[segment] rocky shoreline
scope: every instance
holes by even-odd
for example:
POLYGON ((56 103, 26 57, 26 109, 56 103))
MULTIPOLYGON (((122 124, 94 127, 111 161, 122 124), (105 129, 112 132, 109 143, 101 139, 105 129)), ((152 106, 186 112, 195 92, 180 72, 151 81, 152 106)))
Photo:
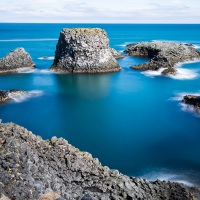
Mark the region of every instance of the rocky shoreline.
POLYGON ((49 140, 44 140, 39 136, 34 135, 33 133, 22 127, 13 123, 0 123, 0 194, 5 196, 9 199, 22 200, 20 199, 34 200, 39 199, 41 200, 48 199, 44 197, 51 196, 49 199, 69 200, 79 199, 82 200, 93 200, 102 199, 106 200, 113 199, 119 200, 130 199, 138 199, 157 200, 164 199, 169 200, 173 199, 188 200, 200 198, 200 189, 197 187, 189 187, 185 185, 177 183, 161 181, 158 180, 151 182, 144 179, 125 176, 116 170, 111 170, 107 167, 102 166, 98 159, 92 158, 91 153, 83 152, 69 144, 65 139, 53 137, 49 140))
POLYGON ((119 54, 109 47, 109 40, 107 35, 105 31, 101 29, 97 28, 66 28, 61 31, 58 43, 57 43, 54 62, 50 69, 54 71, 76 73, 92 73, 113 72, 118 71, 121 69, 118 64, 115 58, 119 58, 119 54))
POLYGON ((193 45, 189 44, 185 44, 173 42, 163 42, 158 41, 154 42, 142 42, 128 45, 128 48, 124 51, 129 54, 127 55, 134 56, 138 56, 149 57, 151 61, 138 65, 130 67, 137 70, 157 70, 161 68, 167 68, 162 71, 162 74, 166 75, 170 75, 170 74, 174 75, 177 74, 176 65, 177 63, 187 61, 191 61, 196 59, 200 59, 200 52, 196 49, 195 49, 193 45))
POLYGON ((31 57, 29 53, 24 50, 26 49, 22 48, 18 48, 10 52, 4 57, 0 59, 0 73, 6 73, 15 72, 20 70, 24 70, 31 69, 35 67, 35 63, 33 62, 31 57))
POLYGON ((15 95, 13 96, 20 95, 24 95, 28 94, 28 92, 20 90, 13 89, 11 90, 6 91, 0 90, 0 103, 5 103, 12 100, 12 96, 15 95))

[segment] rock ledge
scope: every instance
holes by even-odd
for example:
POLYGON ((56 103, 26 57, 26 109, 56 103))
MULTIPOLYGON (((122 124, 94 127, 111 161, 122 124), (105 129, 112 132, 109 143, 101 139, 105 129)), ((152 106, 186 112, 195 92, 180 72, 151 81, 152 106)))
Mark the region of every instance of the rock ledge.
POLYGON ((56 198, 64 200, 72 200, 76 199, 85 200, 105 200, 114 199, 118 200, 131 199, 137 199, 158 200, 162 199, 171 200, 171 199, 184 200, 198 199, 200 196, 200 190, 196 187, 189 187, 182 184, 162 181, 150 182, 144 179, 128 177, 115 170, 111 170, 107 167, 103 167, 100 163, 98 159, 92 158, 91 153, 83 152, 69 144, 65 139, 53 137, 51 140, 44 140, 40 137, 35 135, 26 129, 13 123, 1 123, 0 119, 0 198, 2 194, 11 199, 20 200, 24 199, 31 200, 35 200, 39 198, 42 200, 47 199, 44 197, 51 196, 53 200, 56 198))

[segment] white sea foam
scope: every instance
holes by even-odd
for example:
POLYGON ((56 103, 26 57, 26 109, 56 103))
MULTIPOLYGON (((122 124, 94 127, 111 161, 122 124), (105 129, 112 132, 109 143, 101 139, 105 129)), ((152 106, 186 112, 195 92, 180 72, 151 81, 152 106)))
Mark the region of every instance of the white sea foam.
POLYGON ((43 95, 43 91, 37 90, 32 90, 34 91, 30 91, 27 93, 15 93, 17 94, 12 93, 8 95, 10 99, 11 98, 14 102, 19 103, 20 103, 31 98, 36 97, 43 95))
POLYGON ((154 181, 158 179, 162 181, 170 181, 175 182, 182 183, 189 186, 193 186, 194 184, 187 180, 187 178, 179 174, 175 174, 166 172, 154 172, 147 174, 142 177, 145 178, 151 181, 154 181))
POLYGON ((54 56, 45 56, 37 58, 39 60, 54 60, 54 56))
POLYGON ((166 68, 161 68, 157 70, 149 70, 142 72, 140 72, 146 76, 153 78, 156 76, 161 76, 162 75, 162 71, 166 68))
POLYGON ((0 42, 28 42, 43 41, 55 41, 59 39, 53 38, 39 38, 37 39, 10 39, 0 40, 0 42))
POLYGON ((200 63, 200 60, 199 60, 195 59, 197 60, 182 62, 180 62, 176 64, 177 74, 175 75, 168 75, 166 76, 162 74, 162 71, 166 68, 161 68, 157 70, 149 70, 142 72, 140 72, 146 76, 151 77, 152 77, 152 78, 156 76, 163 76, 168 77, 179 80, 189 80, 197 78, 199 75, 197 70, 193 69, 188 69, 182 68, 183 65, 193 63, 200 63))

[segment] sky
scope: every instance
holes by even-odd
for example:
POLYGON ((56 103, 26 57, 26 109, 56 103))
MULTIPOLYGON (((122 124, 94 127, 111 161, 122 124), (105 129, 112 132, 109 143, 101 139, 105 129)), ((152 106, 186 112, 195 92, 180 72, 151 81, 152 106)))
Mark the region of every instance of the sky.
POLYGON ((0 0, 0 22, 19 22, 50 23, 200 23, 200 0, 129 0, 60 0, 0 0))

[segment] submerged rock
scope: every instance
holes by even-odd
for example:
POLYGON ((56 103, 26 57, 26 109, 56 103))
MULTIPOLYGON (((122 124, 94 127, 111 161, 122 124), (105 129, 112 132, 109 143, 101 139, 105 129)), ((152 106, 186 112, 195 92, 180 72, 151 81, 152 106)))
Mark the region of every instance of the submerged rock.
POLYGON ((13 72, 20 70, 23 70, 33 68, 35 65, 32 60, 31 56, 26 52, 24 48, 17 48, 9 53, 3 58, 0 59, 0 73, 4 73, 13 72))
POLYGON ((183 102, 192 106, 196 109, 200 110, 200 96, 191 95, 187 95, 183 97, 182 102, 183 102))
POLYGON ((105 31, 101 29, 97 28, 66 28, 61 31, 59 40, 56 49, 54 62, 52 66, 51 65, 51 70, 64 72, 83 73, 89 73, 110 72, 118 71, 121 69, 113 55, 112 51, 109 46, 109 40, 105 31))
POLYGON ((69 144, 65 139, 53 137, 51 140, 44 140, 40 137, 35 135, 26 129, 13 123, 0 123, 0 193, 11 199, 22 200, 22 199, 35 200, 39 198, 42 199, 49 197, 59 200, 75 200, 73 199, 92 200, 103 199, 107 200, 112 199, 122 200, 127 199, 136 199, 157 200, 164 199, 168 200, 175 199, 185 200, 198 199, 200 192, 199 188, 195 187, 189 187, 182 184, 162 181, 157 181, 151 182, 144 179, 129 177, 122 174, 115 170, 111 170, 107 167, 103 167, 98 160, 94 158, 88 152, 83 152, 69 144))
POLYGON ((167 68, 167 70, 163 70, 163 75, 176 74, 177 72, 175 68, 177 63, 180 62, 189 61, 197 59, 200 59, 200 52, 191 45, 189 44, 184 44, 173 42, 163 42, 157 41, 155 42, 141 42, 136 44, 132 44, 128 46, 128 48, 124 51, 126 52, 131 56, 142 56, 151 58, 150 61, 140 65, 132 66, 131 68, 139 70, 157 70, 160 68, 167 68))
POLYGON ((0 103, 4 103, 12 100, 12 96, 15 95, 21 95, 21 94, 25 95, 29 93, 25 91, 12 89, 12 90, 5 91, 1 90, 0 91, 0 103))

